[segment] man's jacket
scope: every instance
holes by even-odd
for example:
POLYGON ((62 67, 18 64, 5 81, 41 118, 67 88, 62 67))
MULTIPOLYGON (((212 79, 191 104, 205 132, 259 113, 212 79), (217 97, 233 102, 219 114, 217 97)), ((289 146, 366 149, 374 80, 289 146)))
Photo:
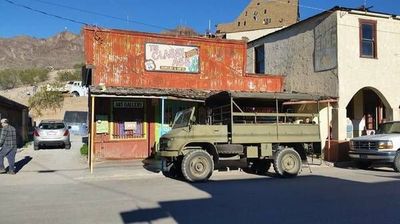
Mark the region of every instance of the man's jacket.
POLYGON ((14 127, 10 125, 5 126, 7 127, 3 127, 1 132, 0 139, 0 147, 11 149, 15 149, 17 148, 16 141, 16 131, 14 127))

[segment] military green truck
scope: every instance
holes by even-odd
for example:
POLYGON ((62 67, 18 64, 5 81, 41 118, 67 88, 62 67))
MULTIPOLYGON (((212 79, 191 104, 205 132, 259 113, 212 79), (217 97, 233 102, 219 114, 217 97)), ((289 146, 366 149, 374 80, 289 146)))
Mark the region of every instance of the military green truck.
POLYGON ((158 154, 162 162, 162 171, 165 176, 172 177, 183 176, 188 182, 206 181, 212 174, 214 169, 225 167, 235 167, 244 168, 257 173, 266 173, 272 164, 275 171, 281 177, 293 177, 298 175, 302 167, 302 161, 307 159, 306 154, 309 149, 321 142, 318 111, 319 103, 315 113, 294 113, 293 105, 299 106, 302 102, 311 100, 318 103, 319 97, 306 94, 245 92, 224 91, 208 97, 205 102, 207 122, 202 124, 196 121, 196 115, 205 117, 197 114, 194 107, 177 113, 171 131, 161 137, 158 154))

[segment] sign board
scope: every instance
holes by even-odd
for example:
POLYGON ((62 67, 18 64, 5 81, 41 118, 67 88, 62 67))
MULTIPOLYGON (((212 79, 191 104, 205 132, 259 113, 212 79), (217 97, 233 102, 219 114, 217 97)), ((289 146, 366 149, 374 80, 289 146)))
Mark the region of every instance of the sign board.
POLYGON ((184 46, 150 43, 145 44, 145 67, 146 71, 158 71, 171 72, 194 73, 199 73, 199 48, 192 46, 184 46))
POLYGON ((116 108, 143 108, 144 105, 143 102, 137 101, 114 101, 113 105, 115 109, 116 108))
POLYGON ((104 133, 108 133, 109 131, 108 116, 106 115, 96 115, 96 133, 99 134, 104 133))
POLYGON ((134 130, 134 132, 137 128, 137 122, 124 122, 124 129, 127 130, 134 130))

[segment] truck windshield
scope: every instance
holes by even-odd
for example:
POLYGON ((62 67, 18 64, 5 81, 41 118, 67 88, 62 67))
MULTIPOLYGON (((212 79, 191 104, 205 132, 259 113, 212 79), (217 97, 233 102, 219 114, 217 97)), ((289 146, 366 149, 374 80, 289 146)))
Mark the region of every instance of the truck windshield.
POLYGON ((173 125, 172 129, 184 127, 188 126, 189 124, 192 113, 193 108, 190 109, 178 112, 175 117, 174 125, 173 125))
POLYGON ((394 122, 390 123, 384 123, 380 125, 378 130, 377 130, 376 134, 387 134, 400 133, 400 123, 398 122, 394 122))

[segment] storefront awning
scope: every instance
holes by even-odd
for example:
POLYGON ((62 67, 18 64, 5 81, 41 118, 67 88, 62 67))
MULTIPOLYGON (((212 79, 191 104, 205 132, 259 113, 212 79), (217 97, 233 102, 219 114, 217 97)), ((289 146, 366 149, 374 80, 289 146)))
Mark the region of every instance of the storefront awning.
POLYGON ((216 93, 216 91, 199 90, 187 89, 171 89, 149 88, 137 88, 115 87, 105 87, 98 86, 94 87, 90 87, 90 92, 91 96, 100 97, 113 97, 136 98, 160 98, 186 100, 191 101, 204 102, 207 97, 211 95, 216 93))

